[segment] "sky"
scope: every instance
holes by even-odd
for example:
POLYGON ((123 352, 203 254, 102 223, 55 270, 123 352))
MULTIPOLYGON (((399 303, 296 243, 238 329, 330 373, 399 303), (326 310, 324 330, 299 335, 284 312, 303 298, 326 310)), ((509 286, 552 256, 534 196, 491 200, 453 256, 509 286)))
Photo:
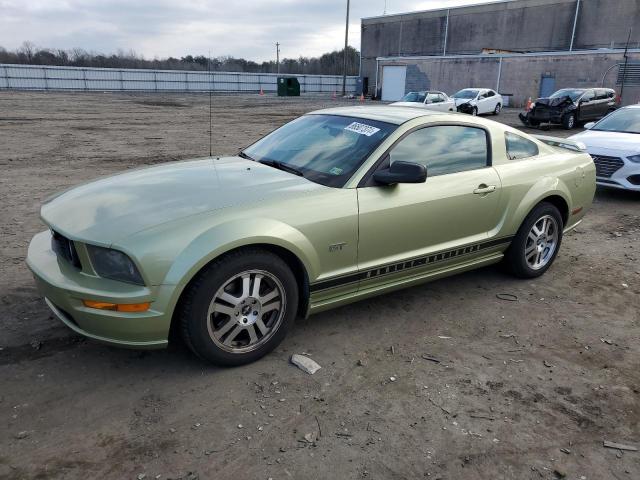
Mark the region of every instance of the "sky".
MULTIPOLYGON (((259 61, 275 59, 275 42, 281 43, 281 58, 296 58, 300 56, 314 56, 343 48, 346 0, 89 0, 0 0, 0 46, 10 50, 16 49, 25 41, 30 41, 38 47, 70 49, 77 48, 104 53, 132 50, 148 58, 180 57, 189 54, 219 56, 229 55, 259 61)), ((386 7, 387 14, 450 7, 467 4, 482 3, 486 0, 352 0, 349 27, 349 45, 360 49, 360 18, 382 15, 386 7)))

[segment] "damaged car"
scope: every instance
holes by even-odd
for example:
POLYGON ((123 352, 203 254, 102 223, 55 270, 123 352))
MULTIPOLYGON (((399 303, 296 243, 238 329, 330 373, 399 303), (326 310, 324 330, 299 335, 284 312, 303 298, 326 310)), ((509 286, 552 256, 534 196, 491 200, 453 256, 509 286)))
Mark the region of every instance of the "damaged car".
POLYGON ((565 88, 557 91, 547 98, 538 98, 528 111, 519 115, 520 119, 525 126, 538 127, 542 124, 558 124, 569 130, 588 122, 601 119, 617 107, 616 94, 613 89, 601 88, 582 89, 578 88, 565 88))

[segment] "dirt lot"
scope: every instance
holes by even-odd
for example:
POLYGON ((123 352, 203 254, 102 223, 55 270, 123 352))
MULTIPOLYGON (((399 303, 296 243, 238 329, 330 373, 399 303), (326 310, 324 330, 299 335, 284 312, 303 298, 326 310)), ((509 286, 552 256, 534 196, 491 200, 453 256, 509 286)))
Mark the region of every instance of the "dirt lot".
MULTIPOLYGON (((595 206, 578 229, 566 237, 554 267, 536 281, 517 281, 492 267, 348 306, 301 321, 277 351, 251 366, 233 369, 215 369, 198 361, 180 344, 163 351, 141 352, 114 349, 79 339, 52 317, 36 291, 23 259, 31 236, 44 228, 38 220, 39 203, 51 193, 101 175, 139 166, 208 154, 208 99, 204 96, 171 96, 0 92, 0 268, 0 478, 19 479, 77 478, 356 479, 552 479, 640 479, 640 453, 603 448, 603 439, 640 446, 640 195, 598 190, 595 206), (288 364, 290 354, 307 352, 324 367, 312 377, 288 364), (518 301, 503 301, 496 294, 515 294, 518 301)), ((302 112, 339 103, 328 98, 283 99, 251 96, 213 98, 214 153, 230 153, 302 112)), ((506 112, 497 119, 515 124, 516 112, 506 112)))

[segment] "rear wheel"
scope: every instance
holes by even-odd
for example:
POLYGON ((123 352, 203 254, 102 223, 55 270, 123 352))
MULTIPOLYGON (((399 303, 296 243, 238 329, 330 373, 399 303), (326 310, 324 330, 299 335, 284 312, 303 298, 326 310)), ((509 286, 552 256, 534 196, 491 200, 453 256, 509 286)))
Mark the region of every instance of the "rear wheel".
POLYGON ((298 304, 298 290, 295 278, 290 269, 281 258, 267 251, 252 249, 235 252, 215 261, 200 273, 187 292, 180 312, 183 336, 187 344, 196 355, 215 364, 229 366, 241 365, 257 360, 271 351, 281 342, 294 322, 298 304))
POLYGON ((513 274, 522 278, 533 278, 542 275, 550 267, 558 253, 561 244, 564 225, 562 217, 556 206, 546 202, 537 205, 525 219, 513 240, 505 256, 506 263, 513 274))
POLYGON ((573 129, 576 125, 576 119, 575 114, 571 113, 570 114, 566 114, 562 119, 562 124, 564 128, 568 130, 573 129))

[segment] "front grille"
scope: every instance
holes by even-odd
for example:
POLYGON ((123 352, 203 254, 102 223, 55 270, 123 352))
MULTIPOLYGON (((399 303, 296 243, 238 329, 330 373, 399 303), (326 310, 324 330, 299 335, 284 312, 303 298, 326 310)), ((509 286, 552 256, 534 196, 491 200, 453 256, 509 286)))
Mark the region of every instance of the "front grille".
POLYGON ((74 243, 70 240, 57 232, 52 230, 52 249, 58 256, 63 258, 76 268, 80 270, 81 264, 74 243))
POLYGON ((621 158, 608 156, 592 155, 592 157, 596 167, 596 177, 609 178, 617 171, 624 166, 624 162, 621 158))

